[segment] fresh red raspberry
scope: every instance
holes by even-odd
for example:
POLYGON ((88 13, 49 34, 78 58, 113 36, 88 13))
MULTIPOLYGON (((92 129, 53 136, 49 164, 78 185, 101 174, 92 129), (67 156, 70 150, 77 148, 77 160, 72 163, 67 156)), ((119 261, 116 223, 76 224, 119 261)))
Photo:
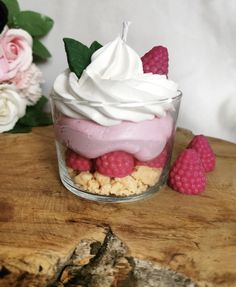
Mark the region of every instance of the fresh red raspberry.
POLYGON ((155 168, 162 168, 164 167, 167 160, 168 155, 168 151, 166 146, 161 153, 158 156, 151 160, 147 161, 140 161, 136 160, 135 165, 140 166, 147 166, 155 168))
POLYGON ((196 150, 200 157, 203 165, 206 172, 210 172, 210 171, 214 170, 215 166, 215 156, 211 147, 209 143, 207 138, 203 135, 196 135, 198 136, 194 136, 194 137, 188 146, 188 148, 192 148, 192 149, 196 150))
POLYGON ((189 194, 197 194, 203 192, 205 188, 206 183, 204 167, 203 166, 200 158, 197 152, 193 149, 189 148, 190 149, 186 149, 181 153, 172 166, 170 171, 168 181, 168 185, 175 190, 182 193, 189 194))
POLYGON ((128 175, 133 171, 134 165, 134 159, 132 155, 123 151, 115 151, 113 152, 107 153, 101 156, 96 159, 96 167, 98 172, 104 175, 112 177, 124 177, 128 175))
POLYGON ((92 161, 89 159, 80 155, 69 149, 68 149, 65 154, 65 157, 66 165, 74 170, 79 171, 88 171, 92 169, 92 161))
POLYGON ((169 60, 168 55, 168 51, 166 47, 160 46, 155 46, 141 58, 143 65, 143 69, 144 73, 150 73, 163 75, 168 75, 168 62, 169 60))

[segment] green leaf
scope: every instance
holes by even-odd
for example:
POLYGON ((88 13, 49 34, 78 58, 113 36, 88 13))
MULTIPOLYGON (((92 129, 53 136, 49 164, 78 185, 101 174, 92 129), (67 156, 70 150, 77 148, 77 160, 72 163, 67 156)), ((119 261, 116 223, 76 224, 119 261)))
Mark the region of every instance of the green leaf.
POLYGON ((43 111, 43 109, 48 100, 47 99, 46 97, 42 96, 37 103, 33 106, 28 106, 26 112, 25 116, 20 119, 19 120, 18 122, 22 125, 26 126, 31 127, 41 126, 53 124, 50 116, 43 111))
POLYGON ((7 26, 8 20, 8 9, 6 5, 0 0, 0 35, 3 30, 5 26, 6 24, 7 26))
POLYGON ((50 56, 51 58, 51 55, 47 48, 36 38, 33 38, 33 54, 38 57, 44 60, 45 59, 49 58, 50 56))
POLYGON ((26 110, 26 114, 21 118, 18 121, 12 130, 8 131, 12 133, 17 133, 30 132, 32 129, 32 127, 41 126, 51 125, 52 124, 52 120, 50 115, 44 112, 44 107, 47 102, 48 101, 46 97, 42 96, 37 103, 33 106, 28 106, 26 110))
POLYGON ((92 53, 92 54, 97 50, 101 48, 102 46, 99 42, 95 41, 90 45, 90 49, 92 53))
POLYGON ((17 122, 13 129, 7 132, 10 133, 27 133, 31 131, 32 129, 31 127, 27 126, 25 126, 21 124, 18 122, 17 122))
POLYGON ((35 36, 37 37, 46 35, 49 32, 53 25, 53 20, 47 16, 44 15, 36 12, 30 11, 22 11, 13 17, 13 23, 15 27, 24 29, 25 30, 31 34, 31 36, 35 36))
POLYGON ((76 74, 79 79, 84 69, 89 65, 91 61, 91 57, 92 53, 90 49, 86 46, 78 41, 75 40, 70 38, 65 38, 63 39, 65 46, 66 53, 67 55, 67 59, 70 70, 76 74))
POLYGON ((33 109, 38 112, 42 112, 43 109, 45 105, 48 101, 48 99, 44 96, 42 96, 37 102, 34 106, 27 107, 30 109, 33 109))
POLYGON ((7 6, 9 14, 8 17, 8 24, 11 28, 11 25, 13 21, 13 16, 19 13, 20 12, 20 8, 17 0, 2 0, 3 3, 7 6))

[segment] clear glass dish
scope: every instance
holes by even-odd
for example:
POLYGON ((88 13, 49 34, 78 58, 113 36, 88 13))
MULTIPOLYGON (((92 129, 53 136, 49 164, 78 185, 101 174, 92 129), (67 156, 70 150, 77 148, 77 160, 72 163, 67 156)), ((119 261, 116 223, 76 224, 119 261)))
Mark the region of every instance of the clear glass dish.
MULTIPOLYGON (((102 126, 90 120, 69 118, 58 109, 58 99, 53 93, 51 96, 51 103, 60 178, 63 184, 68 190, 81 197, 91 200, 107 202, 123 202, 139 200, 156 192, 165 184, 168 176, 175 134, 177 120, 182 94, 179 90, 177 96, 171 99, 160 100, 150 103, 127 103, 123 104, 111 103, 106 103, 106 105, 118 105, 135 109, 144 104, 157 105, 161 106, 166 110, 165 115, 148 120, 136 123, 127 121, 115 126, 102 126), (111 171, 114 171, 117 176, 113 176, 111 171)), ((73 101, 72 105, 81 105, 99 107, 101 103, 81 101, 73 101)))

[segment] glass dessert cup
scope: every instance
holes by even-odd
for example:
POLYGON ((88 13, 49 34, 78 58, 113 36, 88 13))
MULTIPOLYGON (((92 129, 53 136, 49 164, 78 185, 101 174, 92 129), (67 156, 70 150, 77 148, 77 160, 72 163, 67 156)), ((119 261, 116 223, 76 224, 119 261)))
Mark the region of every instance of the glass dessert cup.
MULTIPOLYGON (((153 119, 137 122, 122 121, 120 124, 111 126, 103 126, 91 120, 85 119, 81 114, 81 119, 68 117, 59 110, 57 106, 57 98, 53 93, 51 96, 51 103, 54 126, 55 136, 60 178, 64 186, 70 191, 83 198, 96 201, 109 202, 125 202, 138 200, 146 197, 158 191, 166 182, 168 176, 175 134, 177 120, 182 94, 178 91, 177 96, 171 99, 159 100, 148 104, 162 106, 166 113, 161 117, 153 117, 153 119)), ((72 105, 93 105, 94 108, 98 103, 90 103, 83 101, 72 102, 72 105)), ((147 103, 127 103, 126 106, 132 106, 134 109, 143 104, 147 103)), ((70 101, 66 104, 70 105, 70 101)))

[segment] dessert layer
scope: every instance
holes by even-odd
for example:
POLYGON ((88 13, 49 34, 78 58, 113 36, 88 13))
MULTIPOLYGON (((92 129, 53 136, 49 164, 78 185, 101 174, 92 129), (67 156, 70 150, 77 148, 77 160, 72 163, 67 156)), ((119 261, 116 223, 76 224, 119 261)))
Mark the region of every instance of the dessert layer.
POLYGON ((168 140, 171 136, 173 127, 173 121, 170 115, 166 113, 166 116, 159 118, 155 117, 154 119, 144 121, 137 123, 125 121, 117 125, 108 127, 99 125, 92 121, 80 119, 75 119, 65 116, 61 116, 54 122, 56 137, 61 144, 65 145, 76 152, 88 158, 96 158, 106 153, 114 151, 122 150, 134 155, 134 157, 141 161, 145 161, 150 160, 159 155, 164 148, 168 140))

